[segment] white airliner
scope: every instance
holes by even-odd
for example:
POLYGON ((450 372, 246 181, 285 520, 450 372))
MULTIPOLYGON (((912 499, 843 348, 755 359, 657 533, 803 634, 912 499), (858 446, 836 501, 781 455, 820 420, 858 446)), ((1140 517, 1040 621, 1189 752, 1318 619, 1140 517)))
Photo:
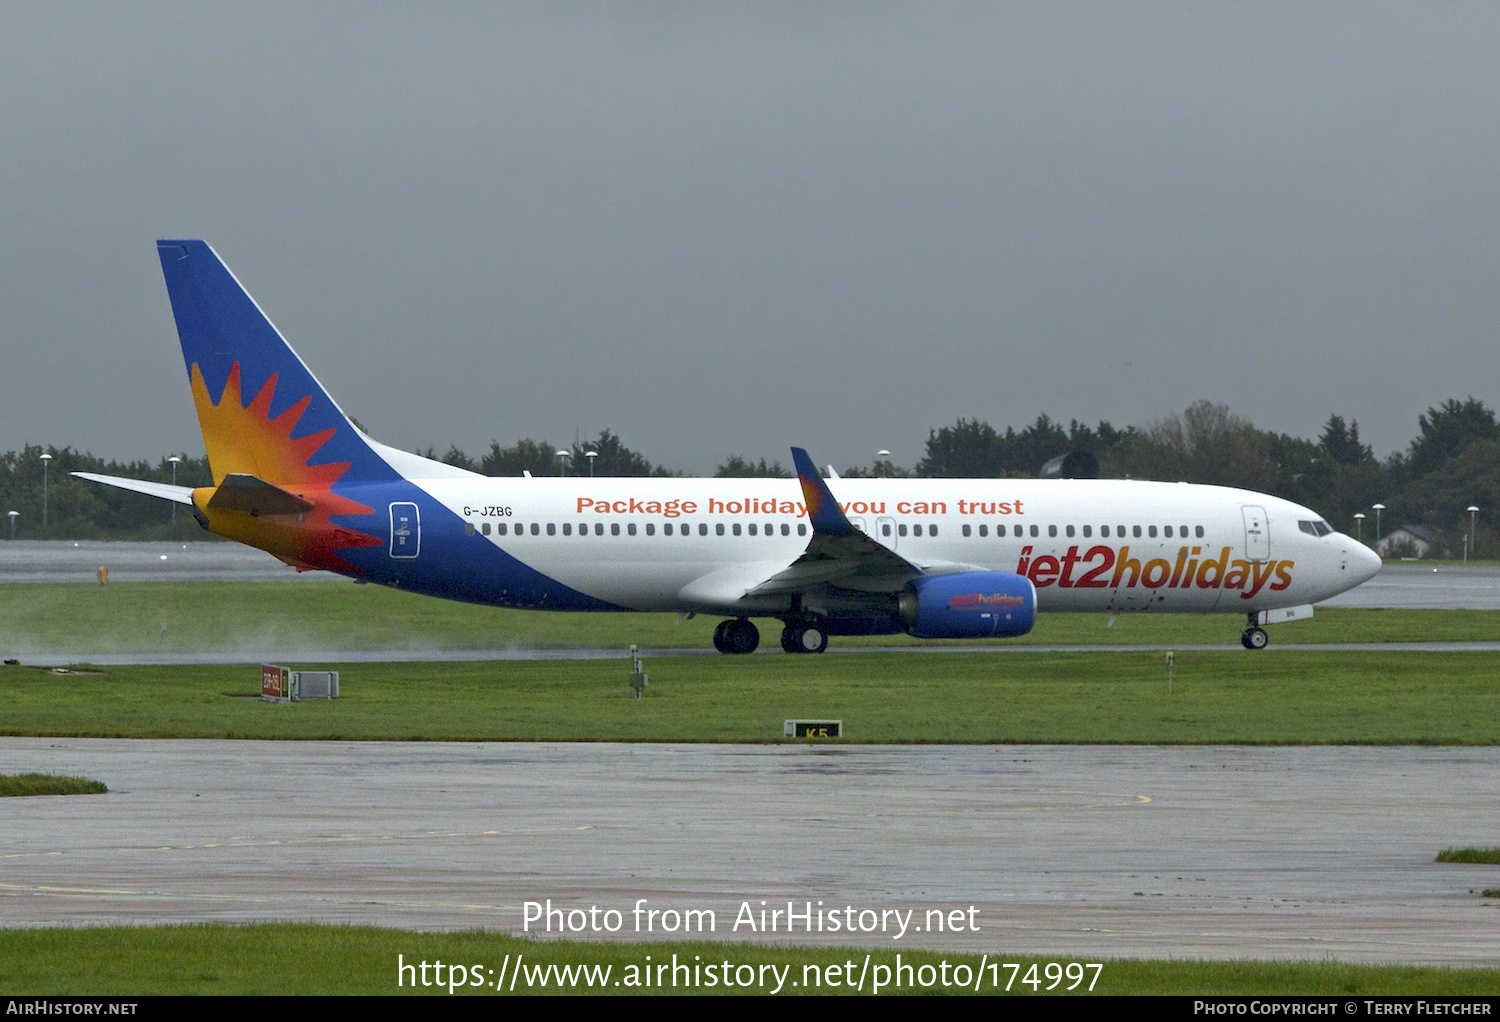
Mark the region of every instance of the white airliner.
POLYGON ((326 569, 368 581, 474 603, 547 610, 660 611, 724 616, 713 642, 722 653, 749 653, 759 644, 754 617, 779 619, 787 652, 821 652, 831 635, 906 633, 923 638, 1013 637, 1028 632, 1038 611, 1241 614, 1247 649, 1266 645, 1265 624, 1311 616, 1313 604, 1359 585, 1379 572, 1380 558, 1308 509, 1273 496, 1224 487, 1138 481, 822 479, 804 449, 791 448, 798 479, 490 478, 387 447, 352 425, 207 243, 178 239, 157 243, 215 484, 198 490, 79 472, 86 478, 188 504, 204 529, 268 551, 299 569, 326 569))

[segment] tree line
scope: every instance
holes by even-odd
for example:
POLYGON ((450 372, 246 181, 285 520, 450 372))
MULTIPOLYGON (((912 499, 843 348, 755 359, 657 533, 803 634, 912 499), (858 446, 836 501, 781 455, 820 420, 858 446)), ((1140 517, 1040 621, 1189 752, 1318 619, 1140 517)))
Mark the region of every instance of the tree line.
MULTIPOLYGON (((1381 521, 1385 534, 1403 525, 1422 525, 1433 531, 1447 554, 1459 555, 1470 524, 1469 506, 1478 506, 1475 554, 1490 557, 1500 551, 1500 532, 1485 523, 1500 513, 1500 425, 1493 410, 1473 397, 1444 401, 1418 417, 1418 430, 1406 449, 1380 460, 1360 438, 1358 422, 1333 413, 1316 440, 1263 430, 1222 404, 1203 401, 1141 427, 1057 421, 1044 414, 1028 425, 1000 430, 977 418, 930 430, 923 456, 909 468, 884 459, 846 468, 845 477, 1014 478, 1033 476, 1050 459, 1079 450, 1096 456, 1102 477, 1149 479, 1234 486, 1274 494, 1315 509, 1336 528, 1375 541, 1374 503, 1384 504, 1381 521)), ((186 539, 203 537, 186 508, 179 507, 174 523, 170 505, 153 498, 76 479, 69 474, 80 470, 170 483, 175 468, 168 455, 154 461, 114 462, 70 449, 30 445, 0 456, 0 513, 14 510, 17 537, 65 539, 186 539), (44 475, 47 521, 43 529, 44 475)), ((476 458, 453 445, 441 456, 429 449, 425 456, 487 475, 678 476, 683 474, 656 464, 606 428, 595 440, 562 447, 528 438, 504 448, 497 442, 476 458)), ((781 462, 733 454, 716 466, 717 478, 791 477, 781 462)), ((206 457, 182 453, 175 467, 178 485, 203 486, 213 483, 206 457)))

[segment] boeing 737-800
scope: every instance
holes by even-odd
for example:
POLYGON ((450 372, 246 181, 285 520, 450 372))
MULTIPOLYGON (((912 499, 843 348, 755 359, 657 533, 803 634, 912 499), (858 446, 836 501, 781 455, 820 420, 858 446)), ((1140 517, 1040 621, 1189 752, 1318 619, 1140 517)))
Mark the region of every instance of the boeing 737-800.
POLYGON ((1147 481, 823 479, 803 449, 791 448, 798 479, 491 478, 388 447, 367 436, 343 413, 212 249, 201 240, 175 240, 157 244, 215 485, 193 489, 79 472, 79 476, 188 504, 204 529, 265 550, 298 569, 322 569, 411 591, 477 603, 544 610, 663 611, 724 616, 713 641, 722 653, 749 653, 759 644, 754 617, 779 619, 787 652, 820 652, 831 636, 905 632, 924 639, 1017 636, 1028 632, 1038 611, 1190 613, 1232 612, 1247 618, 1241 641, 1249 649, 1266 645, 1265 624, 1310 616, 1313 604, 1361 584, 1379 571, 1380 558, 1306 508, 1269 495, 1223 487, 1147 481))

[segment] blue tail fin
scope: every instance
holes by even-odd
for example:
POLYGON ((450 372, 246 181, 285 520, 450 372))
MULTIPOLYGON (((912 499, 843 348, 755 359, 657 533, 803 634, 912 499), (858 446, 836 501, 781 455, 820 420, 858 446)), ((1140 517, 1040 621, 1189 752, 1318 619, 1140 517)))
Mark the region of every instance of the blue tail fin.
POLYGON ((230 474, 250 475, 277 485, 350 483, 400 478, 390 465, 375 452, 367 438, 357 430, 213 250, 202 240, 161 240, 157 247, 216 485, 230 474))

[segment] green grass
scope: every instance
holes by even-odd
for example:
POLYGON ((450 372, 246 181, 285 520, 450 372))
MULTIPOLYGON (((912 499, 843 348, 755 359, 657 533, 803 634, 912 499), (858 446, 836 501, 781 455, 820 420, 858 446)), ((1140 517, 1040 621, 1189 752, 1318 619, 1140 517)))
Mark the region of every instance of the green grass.
POLYGON ((80 777, 28 773, 14 775, 0 774, 0 797, 48 795, 100 794, 108 792, 107 786, 100 782, 80 777))
MULTIPOLYGON (((636 643, 645 648, 710 648, 715 616, 680 621, 671 614, 579 614, 508 610, 468 605, 330 578, 263 582, 168 582, 0 585, 0 654, 44 655, 53 651, 94 653, 240 651, 252 656, 260 649, 415 650, 609 648, 636 643)), ((1500 611, 1436 610, 1377 610, 1338 608, 1319 610, 1314 618, 1271 627, 1272 644, 1479 640, 1500 641, 1500 611)), ((1236 615, 1147 615, 1123 615, 1109 628, 1107 615, 1042 614, 1028 637, 996 642, 1005 645, 1107 644, 1146 645, 1237 644, 1243 619, 1236 615)), ((834 646, 878 646, 922 644, 906 636, 833 638, 834 646)), ((777 623, 761 622, 763 644, 775 647, 777 623)))
POLYGON ((1500 658, 1482 654, 1286 651, 1275 656, 1219 651, 1178 652, 1170 693, 1161 652, 963 652, 916 656, 874 652, 819 657, 691 655, 645 660, 651 680, 644 699, 635 700, 627 685, 628 660, 313 665, 339 668, 343 699, 287 705, 258 701, 259 670, 252 666, 116 667, 94 674, 56 674, 33 668, 0 668, 0 734, 62 736, 507 741, 511 740, 779 742, 784 718, 842 718, 849 741, 884 743, 1015 743, 1494 744, 1500 741, 1500 658))
MULTIPOLYGON (((882 965, 893 976, 898 952, 902 963, 938 976, 941 962, 977 969, 981 955, 907 950, 767 947, 721 943, 628 943, 536 942, 486 932, 424 933, 377 928, 303 924, 211 925, 128 928, 0 930, 0 986, 13 996, 67 996, 408 994, 449 997, 448 984, 422 986, 421 963, 444 962, 444 979, 479 979, 492 987, 455 986, 453 994, 495 993, 493 987, 503 967, 510 976, 518 956, 532 966, 589 964, 611 968, 603 993, 719 993, 770 992, 762 989, 631 987, 629 970, 676 961, 687 964, 771 965, 787 971, 785 993, 807 993, 814 966, 823 974, 850 961, 856 981, 868 954, 872 972, 882 965), (398 986, 398 962, 415 966, 398 986)), ((1404 995, 1491 996, 1500 985, 1500 969, 1297 963, 1119 960, 1102 962, 1092 993, 1107 995, 1404 995)), ((1068 963, 1067 957, 997 951, 988 960, 1020 963, 1011 992, 1032 994, 1023 979, 1033 963, 1044 986, 1047 962, 1068 963)), ((575 983, 554 992, 587 993, 589 989, 575 983)), ((1001 988, 1011 979, 1011 969, 996 970, 1001 988)), ((1088 968, 1079 989, 1096 976, 1088 968)), ((821 992, 850 993, 844 985, 821 992)), ((430 983, 438 974, 430 967, 425 976, 430 983)), ((528 989, 521 980, 514 993, 528 989)))
POLYGON ((1447 848, 1438 854, 1435 861, 1442 863, 1500 864, 1500 848, 1481 849, 1477 848, 1447 848))

